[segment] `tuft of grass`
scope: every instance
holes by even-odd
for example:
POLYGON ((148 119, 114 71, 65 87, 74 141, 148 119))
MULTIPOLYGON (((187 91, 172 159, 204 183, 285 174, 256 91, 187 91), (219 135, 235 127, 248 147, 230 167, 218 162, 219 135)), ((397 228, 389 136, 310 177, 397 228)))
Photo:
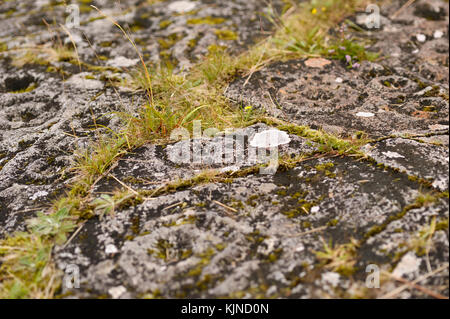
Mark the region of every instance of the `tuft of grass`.
POLYGON ((64 243, 67 239, 66 235, 75 229, 76 227, 73 216, 69 216, 69 209, 64 207, 52 214, 46 214, 42 212, 38 212, 36 217, 28 220, 27 222, 30 232, 38 236, 43 237, 48 237, 53 238, 56 244, 60 244, 64 243))
POLYGON ((1 264, 0 273, 1 283, 0 298, 49 298, 53 296, 59 285, 57 279, 60 275, 60 273, 51 262, 52 240, 46 236, 28 232, 19 232, 1 241, 0 248, 0 260, 1 264))
POLYGON ((134 203, 135 202, 141 201, 140 197, 136 194, 130 192, 128 190, 124 191, 116 191, 113 196, 106 194, 101 195, 90 203, 90 206, 94 207, 94 211, 101 219, 105 215, 109 214, 113 215, 116 209, 124 205, 130 201, 134 203))
POLYGON ((115 160, 117 158, 126 153, 125 149, 128 145, 126 138, 118 135, 117 136, 108 138, 102 136, 100 139, 91 149, 79 150, 76 154, 76 160, 77 164, 72 168, 82 176, 94 177, 102 175, 110 166, 115 160))
POLYGON ((349 276, 353 274, 356 270, 354 266, 356 262, 357 250, 359 246, 358 242, 353 239, 348 243, 333 246, 331 239, 328 244, 322 237, 323 247, 323 251, 315 252, 317 259, 321 262, 324 267, 340 274, 344 276, 349 276))

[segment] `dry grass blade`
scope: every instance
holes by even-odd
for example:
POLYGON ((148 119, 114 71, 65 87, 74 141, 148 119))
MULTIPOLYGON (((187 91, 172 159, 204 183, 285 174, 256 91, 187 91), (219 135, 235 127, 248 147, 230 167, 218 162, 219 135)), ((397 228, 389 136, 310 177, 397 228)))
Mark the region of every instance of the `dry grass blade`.
MULTIPOLYGON (((439 273, 443 271, 449 267, 449 263, 445 264, 433 271, 421 276, 413 281, 403 285, 384 295, 378 298, 379 299, 389 299, 394 297, 406 289, 422 281, 439 273)), ((393 276, 390 273, 389 276, 393 276)))

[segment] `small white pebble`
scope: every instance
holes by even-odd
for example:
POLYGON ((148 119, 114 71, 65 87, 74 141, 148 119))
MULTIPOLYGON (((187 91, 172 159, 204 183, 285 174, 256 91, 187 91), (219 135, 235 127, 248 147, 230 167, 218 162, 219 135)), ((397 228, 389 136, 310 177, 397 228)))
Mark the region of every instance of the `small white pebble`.
POLYGON ((105 253, 108 254, 114 254, 118 252, 118 250, 116 246, 112 244, 108 244, 107 246, 106 244, 105 253))
POLYGON ((426 40, 426 36, 423 34, 417 34, 416 37, 419 42, 425 42, 426 40))
POLYGON ((442 37, 443 36, 443 32, 439 30, 436 30, 433 35, 434 37, 434 38, 438 39, 442 37))
POLYGON ((359 112, 355 114, 357 115, 355 116, 362 117, 372 117, 376 114, 369 112, 359 112))
POLYGON ((342 83, 343 81, 344 80, 340 77, 337 77, 335 80, 336 83, 342 83))
POLYGON ((311 213, 315 213, 319 212, 320 208, 319 206, 312 206, 310 211, 311 213))
POLYGON ((192 10, 196 7, 196 4, 194 2, 188 1, 176 1, 168 5, 168 7, 169 11, 173 11, 179 13, 183 13, 188 12, 192 10))
POLYGON ((125 287, 123 286, 119 286, 108 289, 108 293, 112 296, 113 299, 117 299, 127 291, 125 287))
POLYGON ((419 49, 416 49, 412 51, 413 54, 417 54, 419 51, 419 49))

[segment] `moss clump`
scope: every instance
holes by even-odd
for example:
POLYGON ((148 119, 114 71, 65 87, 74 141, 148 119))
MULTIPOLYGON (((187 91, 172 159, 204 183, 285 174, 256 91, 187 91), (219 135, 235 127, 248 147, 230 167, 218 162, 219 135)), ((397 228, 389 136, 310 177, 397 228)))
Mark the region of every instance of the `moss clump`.
POLYGON ((0 52, 3 52, 8 50, 8 48, 7 44, 0 41, 0 52))
POLYGON ((331 270, 340 274, 347 277, 353 274, 356 270, 354 266, 356 262, 358 243, 356 240, 352 239, 349 243, 337 245, 333 245, 330 239, 330 243, 323 242, 324 247, 323 251, 315 252, 318 259, 321 263, 321 266, 331 270))
POLYGON ((160 22, 159 25, 160 29, 163 29, 161 30, 168 28, 173 22, 169 20, 164 20, 160 22))
POLYGON ((449 219, 445 219, 447 220, 443 220, 436 223, 435 229, 436 231, 445 230, 443 231, 447 230, 448 232, 449 228, 449 219))
POLYGON ((437 112, 436 106, 430 105, 429 106, 425 106, 422 110, 425 112, 437 112))
POLYGON ((439 86, 435 85, 436 86, 432 86, 432 88, 424 93, 423 96, 426 97, 440 97, 447 101, 449 100, 449 98, 448 94, 442 93, 441 94, 441 90, 439 86))
POLYGON ((100 47, 105 48, 112 47, 113 43, 112 41, 102 41, 104 42, 100 42, 99 45, 100 47))
POLYGON ((226 21, 224 18, 220 17, 216 17, 208 16, 209 17, 199 18, 194 18, 188 19, 187 24, 194 25, 202 24, 215 25, 221 24, 225 22, 226 21))
POLYGON ((302 223, 302 227, 305 228, 311 228, 312 226, 312 224, 308 221, 303 221, 302 223))
POLYGON ((173 33, 171 34, 165 38, 158 39, 158 42, 161 48, 165 50, 169 49, 172 47, 183 37, 182 34, 178 33, 173 33))
POLYGON ((327 224, 329 226, 333 227, 337 225, 339 221, 338 219, 334 219, 330 220, 327 224))
POLYGON ((205 266, 208 265, 211 259, 215 254, 216 253, 214 249, 212 248, 208 248, 203 252, 198 255, 199 258, 201 258, 198 264, 187 273, 187 275, 192 277, 196 277, 201 275, 205 266))
POLYGON ((188 44, 187 44, 190 49, 192 49, 196 47, 198 42, 198 39, 196 38, 192 38, 194 39, 190 39, 188 42, 188 44))
POLYGON ((271 263, 273 263, 277 261, 279 259, 283 252, 283 249, 281 248, 277 248, 267 256, 267 261, 271 263))
POLYGON ((320 172, 323 172, 327 177, 334 178, 336 177, 336 174, 328 170, 334 168, 334 164, 330 162, 327 163, 321 164, 315 166, 315 169, 320 172))
POLYGON ((260 197, 257 195, 253 195, 251 196, 247 199, 246 204, 252 207, 256 207, 257 206, 257 202, 254 200, 256 200, 260 197))
POLYGON ((217 37, 221 40, 228 40, 230 41, 239 39, 238 38, 238 36, 234 31, 225 29, 220 29, 222 30, 215 30, 215 33, 217 37))

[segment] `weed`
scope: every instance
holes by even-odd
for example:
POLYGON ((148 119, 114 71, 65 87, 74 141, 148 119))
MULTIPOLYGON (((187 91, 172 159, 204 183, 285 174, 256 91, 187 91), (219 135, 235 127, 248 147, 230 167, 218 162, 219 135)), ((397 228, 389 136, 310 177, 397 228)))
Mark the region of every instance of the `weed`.
POLYGON ((356 254, 358 246, 359 246, 357 241, 353 239, 348 243, 333 246, 331 240, 327 244, 322 237, 323 247, 323 251, 316 252, 316 257, 321 261, 325 268, 330 269, 335 272, 337 272, 345 276, 348 276, 354 273, 355 270, 354 266, 356 262, 356 254))

